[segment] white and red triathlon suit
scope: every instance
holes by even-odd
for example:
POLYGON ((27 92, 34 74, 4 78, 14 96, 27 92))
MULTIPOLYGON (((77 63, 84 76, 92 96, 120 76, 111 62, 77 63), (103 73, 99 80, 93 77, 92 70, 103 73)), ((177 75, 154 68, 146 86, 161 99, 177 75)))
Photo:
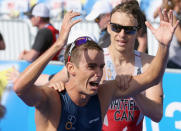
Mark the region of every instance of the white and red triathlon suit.
MULTIPOLYGON (((104 123, 103 126, 102 131, 142 131, 143 118, 144 118, 143 114, 140 111, 136 105, 136 104, 132 97, 125 99, 119 99, 112 101, 112 102, 109 107, 108 111, 104 119, 104 123)), ((106 74, 106 78, 107 80, 111 80, 115 79, 116 74, 114 66, 107 48, 104 49, 105 64, 106 74)), ((134 75, 141 74, 142 72, 142 64, 139 52, 135 51, 135 67, 133 76, 134 75)))

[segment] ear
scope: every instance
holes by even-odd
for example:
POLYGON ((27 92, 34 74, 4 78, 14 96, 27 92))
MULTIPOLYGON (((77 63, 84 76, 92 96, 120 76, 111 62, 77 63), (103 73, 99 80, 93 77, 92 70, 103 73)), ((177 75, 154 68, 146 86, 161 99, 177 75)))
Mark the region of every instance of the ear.
POLYGON ((41 17, 37 16, 36 16, 39 22, 42 21, 41 17))
POLYGON ((66 66, 67 70, 71 76, 72 74, 74 77, 76 73, 75 72, 75 68, 76 68, 74 64, 70 62, 67 62, 66 66))

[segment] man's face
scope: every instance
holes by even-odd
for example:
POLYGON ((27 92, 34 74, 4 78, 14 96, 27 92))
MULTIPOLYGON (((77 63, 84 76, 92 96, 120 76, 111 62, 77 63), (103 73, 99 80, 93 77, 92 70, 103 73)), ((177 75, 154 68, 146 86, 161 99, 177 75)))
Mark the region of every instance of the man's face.
POLYGON ((86 51, 82 51, 81 57, 80 60, 78 67, 76 65, 75 70, 75 78, 77 79, 73 80, 80 86, 78 87, 81 92, 86 94, 89 95, 95 95, 97 93, 98 87, 102 77, 103 73, 103 68, 105 64, 104 61, 104 56, 102 51, 98 51, 94 49, 90 49, 86 51))
POLYGON ((108 26, 108 31, 110 35, 111 39, 111 46, 115 48, 116 50, 121 51, 129 51, 134 49, 134 45, 137 34, 137 30, 135 31, 133 30, 132 32, 132 27, 137 27, 138 24, 136 19, 133 16, 126 13, 120 12, 115 12, 112 16, 110 22, 113 23, 111 27, 111 25, 110 23, 108 26), (118 28, 121 27, 126 27, 124 26, 131 27, 131 29, 126 31, 126 29, 124 29, 118 28), (112 27, 117 27, 115 28, 122 29, 116 32, 112 27), (116 26, 115 25, 116 23, 116 26))
POLYGON ((39 20, 40 18, 36 16, 32 16, 30 19, 31 22, 33 26, 38 27, 39 23, 39 20))
POLYGON ((101 30, 105 29, 106 28, 108 23, 109 23, 110 19, 110 14, 102 14, 98 16, 95 20, 95 21, 98 25, 101 30))

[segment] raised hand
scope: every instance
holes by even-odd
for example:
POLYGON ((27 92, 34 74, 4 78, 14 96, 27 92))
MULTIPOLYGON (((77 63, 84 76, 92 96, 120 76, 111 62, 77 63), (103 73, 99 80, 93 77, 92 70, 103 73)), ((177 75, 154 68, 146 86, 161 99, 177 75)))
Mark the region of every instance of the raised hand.
POLYGON ((158 41, 159 43, 165 46, 170 46, 170 43, 171 41, 176 28, 179 22, 178 20, 173 26, 173 12, 171 9, 168 13, 165 8, 163 11, 164 12, 162 12, 161 8, 159 12, 160 20, 160 25, 156 30, 148 21, 144 23, 147 25, 147 26, 151 31, 158 41))
POLYGON ((61 41, 62 40, 66 42, 68 38, 68 36, 72 26, 81 21, 81 19, 73 20, 72 19, 78 16, 80 16, 80 13, 71 11, 70 11, 66 13, 62 22, 62 23, 58 39, 56 40, 61 41))

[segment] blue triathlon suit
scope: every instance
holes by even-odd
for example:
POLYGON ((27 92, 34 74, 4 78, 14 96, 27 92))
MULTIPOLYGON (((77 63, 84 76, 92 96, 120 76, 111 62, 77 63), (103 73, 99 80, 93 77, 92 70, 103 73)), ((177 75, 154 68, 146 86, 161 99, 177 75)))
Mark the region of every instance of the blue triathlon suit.
POLYGON ((91 97, 89 101, 85 106, 81 107, 78 106, 73 103, 73 102, 66 91, 60 93, 62 108, 61 116, 59 125, 58 130, 59 131, 101 131, 102 125, 101 111, 100 106, 99 99, 97 95, 91 97))

